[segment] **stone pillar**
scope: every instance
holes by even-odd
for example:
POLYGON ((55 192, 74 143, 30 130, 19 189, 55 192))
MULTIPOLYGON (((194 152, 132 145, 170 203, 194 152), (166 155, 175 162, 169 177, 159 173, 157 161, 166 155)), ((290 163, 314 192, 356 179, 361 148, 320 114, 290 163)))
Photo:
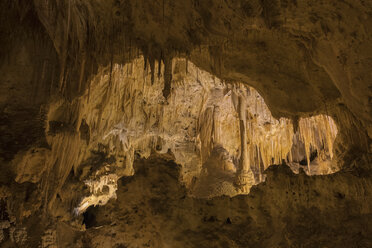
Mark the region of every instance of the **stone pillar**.
POLYGON ((250 170, 249 162, 247 142, 246 127, 247 129, 246 116, 246 108, 247 110, 246 101, 246 91, 245 87, 241 87, 241 94, 239 94, 239 103, 238 107, 239 121, 240 130, 241 150, 240 162, 239 166, 239 170, 237 174, 237 179, 236 183, 243 193, 249 192, 250 187, 254 184, 254 176, 251 169, 250 170))

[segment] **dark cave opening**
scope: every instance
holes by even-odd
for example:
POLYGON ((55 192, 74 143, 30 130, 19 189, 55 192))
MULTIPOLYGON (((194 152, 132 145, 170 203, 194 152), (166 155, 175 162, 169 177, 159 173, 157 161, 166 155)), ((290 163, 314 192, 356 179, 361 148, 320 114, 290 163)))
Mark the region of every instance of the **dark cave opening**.
POLYGON ((99 206, 90 206, 83 214, 83 220, 82 224, 84 224, 86 228, 87 229, 91 228, 97 225, 96 217, 95 212, 97 211, 98 207, 99 206))
MULTIPOLYGON (((318 154, 317 150, 315 150, 311 152, 310 157, 310 162, 314 161, 314 160, 318 155, 318 154)), ((299 163, 301 165, 306 166, 308 162, 307 161, 306 155, 299 163)))

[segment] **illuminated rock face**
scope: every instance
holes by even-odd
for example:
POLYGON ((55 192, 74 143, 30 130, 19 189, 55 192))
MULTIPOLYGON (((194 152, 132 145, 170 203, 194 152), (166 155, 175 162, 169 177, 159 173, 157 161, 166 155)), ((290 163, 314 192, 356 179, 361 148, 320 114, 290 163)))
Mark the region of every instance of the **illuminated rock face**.
POLYGON ((337 247, 371 247, 371 173, 372 129, 371 86, 371 21, 372 5, 364 0, 325 1, 285 0, 184 1, 106 0, 37 0, 31 1, 3 0, 0 4, 0 247, 91 247, 89 240, 99 245, 104 240, 106 246, 144 246, 213 247, 337 247), (254 87, 264 99, 273 116, 291 118, 295 133, 286 119, 274 120, 264 106, 251 97, 257 93, 237 82, 254 87), (89 217, 93 208, 88 208, 84 215, 74 215, 97 203, 98 216, 110 216, 96 226, 89 217), (210 200, 190 198, 187 194, 199 198, 247 193, 251 186, 266 179, 264 183, 252 187, 250 194, 232 197, 216 197, 210 200), (271 163, 280 163, 283 158, 297 175, 286 167, 276 166, 261 172, 271 163), (337 124, 337 136, 333 145, 336 130, 334 124, 318 114, 331 116, 337 124), (194 70, 192 64, 176 60, 179 56, 186 58, 201 70, 194 70), (152 160, 151 155, 159 153, 168 160, 152 160), (114 206, 109 213, 98 211, 105 206, 114 206), (329 174, 337 170, 341 171, 329 175, 309 177, 305 174, 329 174), (168 169, 178 167, 171 159, 180 164, 179 173, 168 169), (142 164, 142 172, 136 170, 136 162, 142 164), (166 166, 158 167, 145 166, 154 163, 166 166), (202 69, 223 80, 214 79, 202 69), (303 121, 304 117, 319 116, 303 121), (135 181, 123 184, 121 180, 135 181), (180 181, 188 187, 182 189, 180 181), (143 55, 147 62, 140 60, 143 55))
POLYGON ((116 199, 117 181, 119 177, 115 174, 109 174, 107 175, 96 175, 97 180, 88 180, 85 182, 88 186, 90 190, 90 196, 84 197, 78 207, 74 209, 76 215, 80 214, 86 211, 89 206, 105 205, 112 198, 116 199))
MULTIPOLYGON (((113 182, 123 176, 131 176, 134 172, 132 166, 135 156, 146 158, 153 152, 162 153, 172 152, 176 163, 182 165, 181 181, 185 184, 192 194, 197 197, 210 197, 222 195, 232 196, 241 193, 248 193, 251 186, 264 180, 263 172, 269 165, 282 163, 282 159, 296 167, 296 161, 292 161, 291 148, 295 149, 293 127, 291 121, 284 118, 277 120, 273 117, 261 96, 254 89, 242 84, 228 84, 200 69, 184 59, 174 59, 172 69, 172 88, 167 99, 163 96, 164 78, 164 71, 152 80, 152 76, 143 59, 137 59, 132 63, 123 66, 115 65, 111 74, 104 71, 93 80, 85 95, 81 99, 81 117, 84 121, 81 126, 85 125, 94 129, 89 134, 89 147, 104 146, 110 156, 115 157, 117 161, 107 166, 107 173, 116 173, 116 179, 111 177, 107 192, 102 195, 102 187, 107 178, 100 173, 91 174, 86 182, 91 189, 92 195, 83 199, 76 211, 81 214, 89 205, 104 205, 110 197, 116 197, 113 182)), ((299 159, 310 156, 310 148, 323 154, 322 162, 327 163, 327 173, 334 172, 329 156, 337 130, 332 118, 320 116, 300 120, 299 134, 305 145, 305 154, 297 151, 299 159)), ((87 136, 81 132, 79 136, 87 136)))

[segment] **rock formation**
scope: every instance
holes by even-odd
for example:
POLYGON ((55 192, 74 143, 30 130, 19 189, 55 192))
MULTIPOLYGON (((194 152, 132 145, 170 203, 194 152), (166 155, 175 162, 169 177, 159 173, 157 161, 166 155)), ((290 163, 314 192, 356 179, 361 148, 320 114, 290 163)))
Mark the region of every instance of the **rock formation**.
POLYGON ((371 166, 372 110, 371 38, 372 2, 360 0, 328 1, 280 0, 206 0, 174 1, 112 0, 105 1, 91 0, 1 0, 0 5, 0 231, 0 247, 368 247, 372 246, 371 166))

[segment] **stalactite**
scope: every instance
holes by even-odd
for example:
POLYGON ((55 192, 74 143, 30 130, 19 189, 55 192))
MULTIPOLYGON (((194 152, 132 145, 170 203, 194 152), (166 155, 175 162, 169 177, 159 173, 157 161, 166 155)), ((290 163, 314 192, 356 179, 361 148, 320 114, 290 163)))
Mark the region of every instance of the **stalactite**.
POLYGON ((168 55, 166 55, 164 59, 164 82, 163 95, 166 100, 170 94, 171 90, 172 74, 172 58, 168 55))
POLYGON ((144 69, 146 72, 147 68, 148 58, 145 52, 142 53, 144 53, 143 58, 144 56, 144 69))
POLYGON ((149 57, 149 61, 151 74, 151 84, 154 84, 155 76, 155 59, 151 57, 149 57))
POLYGON ((214 126, 213 127, 213 134, 214 134, 213 138, 213 142, 215 145, 218 144, 223 143, 223 140, 221 140, 221 129, 218 117, 219 117, 220 111, 220 110, 219 106, 215 106, 217 107, 214 107, 213 116, 213 122, 214 126))
POLYGON ((112 77, 113 63, 113 52, 111 53, 110 62, 110 67, 109 82, 109 86, 111 86, 112 82, 112 77))
POLYGON ((62 44, 63 44, 61 48, 61 67, 60 82, 59 86, 60 92, 64 92, 64 90, 67 78, 65 70, 66 70, 66 64, 68 53, 68 44, 70 28, 71 10, 71 0, 68 1, 67 19, 67 23, 64 35, 64 39, 62 44))
MULTIPOLYGON (((202 169, 212 161, 215 169, 219 166, 229 175, 233 174, 231 182, 243 193, 247 193, 252 185, 264 180, 264 171, 269 165, 282 163, 283 158, 292 162, 297 151, 291 150, 298 137, 309 136, 310 147, 322 149, 322 144, 330 150, 337 131, 336 127, 329 117, 316 117, 314 122, 305 118, 300 120, 301 134, 294 132, 291 120, 282 118, 278 120, 272 116, 262 97, 254 89, 242 84, 227 84, 206 72, 199 69, 192 63, 187 64, 187 75, 182 69, 186 60, 174 59, 165 55, 163 73, 160 79, 149 84, 151 75, 144 75, 145 59, 136 59, 120 68, 114 64, 112 68, 112 86, 108 84, 110 77, 110 67, 103 69, 101 75, 91 82, 87 92, 92 102, 81 111, 91 129, 101 133, 104 138, 100 141, 114 151, 120 148, 120 153, 125 156, 123 170, 126 175, 131 175, 133 171, 132 164, 135 156, 147 157, 153 149, 160 153, 165 153, 169 150, 174 154, 176 162, 183 166, 182 179, 186 186, 190 187, 192 180, 201 176, 202 169), (129 67, 133 67, 132 74, 125 73, 129 67), (175 68, 181 68, 172 72, 172 62, 175 68), (165 97, 169 104, 158 104, 164 102, 165 97), (120 116, 114 113, 120 109, 120 116), (307 125, 305 130, 302 126, 303 122, 307 125), (310 135, 305 132, 317 133, 310 135), (94 106, 100 106, 99 110, 94 106), (324 125, 328 123, 329 128, 324 125), (229 171, 224 170, 230 167, 229 171)), ((160 64, 149 56, 150 68, 152 72, 159 70, 160 64)), ((92 138, 98 134, 91 133, 92 138)))
POLYGON ((80 92, 82 87, 82 83, 84 79, 85 69, 86 60, 85 55, 84 55, 82 59, 80 71, 80 75, 78 89, 79 94, 80 92))
POLYGON ((199 117, 200 128, 199 132, 201 143, 201 159, 202 163, 206 161, 209 156, 212 149, 213 149, 212 145, 213 127, 213 108, 209 106, 204 112, 200 119, 199 117))
POLYGON ((162 61, 160 58, 158 61, 158 79, 160 79, 161 75, 161 65, 162 61))
POLYGON ((188 58, 186 58, 185 68, 186 66, 185 70, 187 76, 188 73, 188 58))
POLYGON ((320 115, 307 118, 301 118, 299 121, 299 132, 301 140, 304 142, 308 169, 310 173, 310 156, 311 150, 309 149, 314 149, 318 151, 325 149, 329 153, 331 158, 333 157, 333 143, 335 138, 338 131, 335 124, 331 118, 327 116, 323 115, 320 115))

